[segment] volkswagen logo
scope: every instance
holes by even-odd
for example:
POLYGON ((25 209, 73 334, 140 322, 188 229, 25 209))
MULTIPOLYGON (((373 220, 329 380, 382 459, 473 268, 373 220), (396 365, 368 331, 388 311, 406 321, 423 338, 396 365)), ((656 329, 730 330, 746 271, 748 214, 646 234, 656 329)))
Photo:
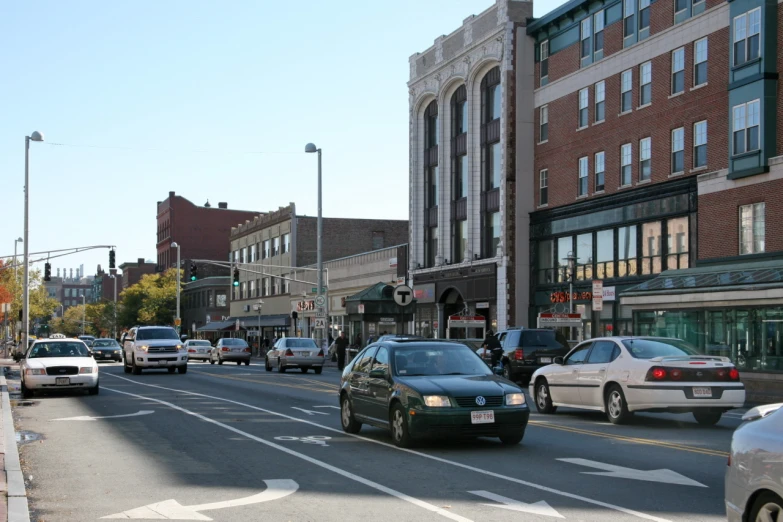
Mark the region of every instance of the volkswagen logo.
POLYGON ((486 399, 482 396, 477 396, 475 400, 476 404, 479 406, 484 406, 486 403, 486 399))

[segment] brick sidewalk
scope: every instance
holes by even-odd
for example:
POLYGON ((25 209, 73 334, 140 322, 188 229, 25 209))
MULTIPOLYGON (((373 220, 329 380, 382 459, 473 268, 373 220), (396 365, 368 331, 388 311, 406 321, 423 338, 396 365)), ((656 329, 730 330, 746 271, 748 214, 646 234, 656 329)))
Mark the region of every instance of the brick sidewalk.
MULTIPOLYGON (((9 391, 4 370, 0 376, 0 414, 2 418, 0 425, 0 485, 2 492, 0 506, 0 521, 15 522, 29 522, 29 510, 23 474, 21 468, 10 401, 9 391)), ((18 370, 18 364, 9 359, 0 359, 0 367, 18 370)))

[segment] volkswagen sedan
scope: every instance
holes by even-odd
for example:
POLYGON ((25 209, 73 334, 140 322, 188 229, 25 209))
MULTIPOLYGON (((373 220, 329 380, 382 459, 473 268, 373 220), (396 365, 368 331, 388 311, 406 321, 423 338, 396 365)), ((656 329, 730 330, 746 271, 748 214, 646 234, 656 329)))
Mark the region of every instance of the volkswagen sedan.
POLYGON ((432 437, 498 437, 503 444, 516 445, 523 439, 529 416, 529 411, 522 388, 494 374, 473 350, 462 343, 426 340, 393 340, 368 346, 346 367, 342 375, 339 399, 340 403, 342 428, 348 433, 358 433, 363 424, 388 429, 396 446, 409 448, 416 439, 432 437))
POLYGON ((90 356, 90 352, 85 343, 78 339, 44 339, 35 341, 20 364, 21 382, 21 390, 24 398, 31 398, 36 391, 40 391, 56 389, 71 389, 87 390, 92 396, 99 393, 98 363, 90 356))

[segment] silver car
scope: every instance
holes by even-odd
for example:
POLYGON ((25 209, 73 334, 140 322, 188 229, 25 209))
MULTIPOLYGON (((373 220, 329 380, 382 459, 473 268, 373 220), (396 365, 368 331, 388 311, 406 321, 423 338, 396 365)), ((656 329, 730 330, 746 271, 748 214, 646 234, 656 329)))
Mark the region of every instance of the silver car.
POLYGON ((725 480, 725 502, 729 522, 768 522, 783 521, 783 403, 760 406, 752 409, 743 416, 744 423, 734 432, 725 480))
POLYGON ((236 338, 224 338, 218 340, 214 348, 212 348, 208 361, 212 364, 216 362, 221 365, 226 361, 236 362, 239 366, 244 362, 245 365, 250 365, 251 351, 249 346, 245 340, 236 338))
POLYGON ((277 367, 279 373, 283 373, 288 368, 299 368, 305 374, 311 367, 316 374, 321 374, 322 370, 327 358, 323 350, 318 347, 313 339, 307 338, 288 337, 279 339, 272 349, 267 352, 265 359, 265 367, 266 371, 271 371, 273 366, 277 367))
POLYGON ((188 354, 189 361, 196 360, 209 361, 212 348, 211 343, 207 340, 188 339, 184 344, 184 347, 188 354))

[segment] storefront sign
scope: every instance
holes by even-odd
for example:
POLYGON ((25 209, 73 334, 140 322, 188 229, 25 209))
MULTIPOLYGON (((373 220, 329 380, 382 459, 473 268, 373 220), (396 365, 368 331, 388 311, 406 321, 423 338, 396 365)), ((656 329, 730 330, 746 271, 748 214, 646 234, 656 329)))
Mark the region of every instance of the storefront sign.
POLYGON ((490 305, 489 306, 489 302, 477 302, 476 305, 476 309, 489 309, 490 305))
POLYGON ((615 296, 616 294, 614 285, 610 287, 603 287, 602 293, 602 297, 604 301, 615 301, 615 296))
POLYGON ((391 317, 382 317, 379 319, 379 323, 384 324, 395 324, 396 322, 395 318, 391 317))
POLYGON ((425 284, 423 285, 416 285, 413 290, 414 292, 414 298, 420 303, 431 303, 435 302, 435 284, 425 284))
POLYGON ((540 313, 538 316, 538 327, 578 327, 582 326, 582 319, 581 314, 540 313))
POLYGON ((360 314, 364 314, 365 312, 365 305, 363 304, 359 304, 358 307, 358 313, 360 314))
POLYGON ((297 304, 296 309, 298 312, 309 311, 313 311, 315 308, 315 304, 314 300, 310 300, 306 301, 298 301, 297 304))
MULTIPOLYGON (((569 292, 561 291, 550 293, 550 301, 553 303, 565 303, 569 302, 569 292)), ((593 296, 592 292, 574 292, 571 297, 571 300, 576 301, 588 301, 592 300, 593 296)))
POLYGON ((483 328, 486 323, 486 318, 482 316, 456 316, 450 316, 448 322, 449 328, 483 328))
POLYGON ((592 284, 592 288, 593 298, 592 307, 593 311, 603 311, 603 280, 593 280, 592 284))

